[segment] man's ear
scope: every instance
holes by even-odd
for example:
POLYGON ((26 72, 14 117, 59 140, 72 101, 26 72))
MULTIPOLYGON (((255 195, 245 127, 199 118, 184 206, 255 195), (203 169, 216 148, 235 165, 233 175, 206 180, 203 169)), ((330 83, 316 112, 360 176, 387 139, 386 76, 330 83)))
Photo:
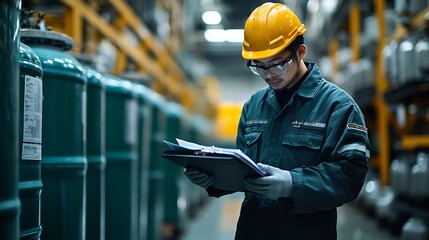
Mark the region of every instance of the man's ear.
POLYGON ((306 53, 306 46, 305 44, 301 44, 298 48, 296 52, 297 56, 299 59, 303 59, 306 53))

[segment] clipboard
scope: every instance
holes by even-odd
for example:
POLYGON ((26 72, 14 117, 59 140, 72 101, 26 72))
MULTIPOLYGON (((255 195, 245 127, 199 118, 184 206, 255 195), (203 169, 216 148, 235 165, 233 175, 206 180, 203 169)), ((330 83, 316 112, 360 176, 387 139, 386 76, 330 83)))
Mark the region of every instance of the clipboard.
POLYGON ((250 177, 260 177, 265 176, 265 173, 258 168, 257 165, 246 164, 243 160, 234 155, 222 153, 215 153, 198 150, 167 150, 163 152, 162 157, 169 160, 182 167, 187 168, 196 168, 214 177, 213 187, 224 190, 231 191, 239 191, 244 192, 243 183, 243 179, 250 177))

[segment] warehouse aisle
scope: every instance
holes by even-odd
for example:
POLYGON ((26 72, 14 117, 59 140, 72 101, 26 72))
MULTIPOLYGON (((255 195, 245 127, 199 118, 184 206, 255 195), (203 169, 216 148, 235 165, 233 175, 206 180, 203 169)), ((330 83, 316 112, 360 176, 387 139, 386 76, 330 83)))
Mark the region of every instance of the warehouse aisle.
MULTIPOLYGON (((202 239, 209 240, 230 240, 234 239, 234 234, 243 195, 242 193, 238 193, 231 195, 216 199, 210 199, 193 220, 180 240, 198 240, 202 239)), ((391 235, 386 231, 379 228, 375 220, 366 216, 352 205, 346 205, 338 209, 338 240, 395 240, 400 239, 391 235)))

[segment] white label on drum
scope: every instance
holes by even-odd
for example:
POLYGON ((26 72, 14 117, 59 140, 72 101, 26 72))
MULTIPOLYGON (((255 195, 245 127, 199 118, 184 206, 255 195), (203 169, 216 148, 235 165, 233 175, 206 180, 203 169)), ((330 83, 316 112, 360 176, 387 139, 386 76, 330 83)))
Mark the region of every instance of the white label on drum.
POLYGON ((42 105, 43 103, 42 82, 40 79, 30 76, 26 75, 25 78, 24 94, 23 105, 23 142, 42 143, 42 105))
POLYGON ((22 145, 22 159, 25 160, 41 160, 42 158, 42 145, 38 144, 24 143, 22 145))

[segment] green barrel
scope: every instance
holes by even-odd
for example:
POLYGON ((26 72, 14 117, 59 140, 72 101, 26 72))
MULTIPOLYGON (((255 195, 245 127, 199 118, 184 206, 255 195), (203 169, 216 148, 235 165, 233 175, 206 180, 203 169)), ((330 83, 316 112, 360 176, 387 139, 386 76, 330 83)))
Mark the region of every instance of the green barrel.
POLYGON ((133 88, 139 100, 138 127, 138 166, 137 168, 139 172, 138 175, 138 215, 139 213, 138 222, 138 239, 145 239, 147 235, 148 213, 148 190, 149 186, 147 177, 149 165, 150 151, 151 128, 152 120, 152 115, 150 106, 147 99, 150 89, 139 83, 135 83, 133 88))
MULTIPOLYGON (((183 172, 183 168, 169 161, 164 161, 164 171, 165 175, 164 192, 164 221, 166 228, 165 234, 168 239, 173 239, 180 235, 186 224, 187 217, 186 214, 186 197, 187 179, 185 179, 183 172)), ((187 131, 186 126, 186 113, 183 107, 177 103, 173 102, 169 102, 165 105, 166 113, 166 140, 170 142, 176 142, 176 138, 188 140, 186 135, 187 131)))
MULTIPOLYGON (((208 139, 207 132, 211 130, 207 120, 199 113, 193 113, 189 118, 189 137, 190 141, 203 145, 207 145, 209 146, 214 144, 212 139, 208 139)), ((204 199, 207 195, 204 189, 194 184, 190 184, 188 191, 188 203, 189 207, 188 212, 191 218, 194 217, 199 210, 205 199, 204 199)))
POLYGON ((137 239, 138 231, 138 170, 138 100, 133 88, 133 83, 127 80, 104 73, 104 80, 106 87, 106 185, 106 239, 137 239))
POLYGON ((47 240, 68 239, 72 240, 85 239, 85 219, 86 179, 87 161, 85 152, 86 130, 86 93, 87 81, 84 70, 80 63, 66 51, 71 48, 73 41, 67 36, 60 33, 30 29, 32 30, 21 31, 21 41, 29 45, 41 60, 43 69, 43 129, 42 136, 43 142, 42 165, 42 176, 43 188, 41 205, 42 239, 47 240))
POLYGON ((18 130, 19 82, 19 11, 20 1, 12 0, 1 1, 0 6, 0 71, 2 75, 0 78, 0 108, 1 112, 0 117, 1 132, 0 137, 0 239, 9 240, 17 239, 19 235, 19 219, 20 203, 18 195, 18 161, 19 157, 18 142, 18 130))
POLYGON ((31 48, 24 44, 20 45, 20 91, 19 146, 20 150, 19 173, 19 194, 21 203, 20 222, 20 235, 21 239, 39 239, 41 234, 42 229, 40 220, 41 214, 40 206, 41 202, 42 181, 41 176, 42 144, 43 94, 43 88, 42 77, 43 73, 41 61, 31 48))
POLYGON ((106 93, 102 75, 91 68, 85 67, 88 82, 87 87, 87 106, 86 110, 87 122, 87 128, 86 132, 87 136, 86 143, 88 167, 87 171, 86 188, 87 192, 86 197, 86 239, 90 239, 105 240, 105 170, 106 166, 105 149, 105 97, 106 93))
POLYGON ((146 240, 158 240, 162 238, 164 213, 163 194, 163 185, 164 179, 163 164, 166 160, 162 158, 162 153, 164 149, 164 145, 163 140, 165 140, 166 124, 166 116, 164 107, 166 103, 166 101, 163 96, 153 91, 152 90, 148 96, 148 100, 151 108, 152 116, 151 141, 150 142, 150 156, 148 172, 147 176, 149 184, 148 203, 148 231, 146 240))

